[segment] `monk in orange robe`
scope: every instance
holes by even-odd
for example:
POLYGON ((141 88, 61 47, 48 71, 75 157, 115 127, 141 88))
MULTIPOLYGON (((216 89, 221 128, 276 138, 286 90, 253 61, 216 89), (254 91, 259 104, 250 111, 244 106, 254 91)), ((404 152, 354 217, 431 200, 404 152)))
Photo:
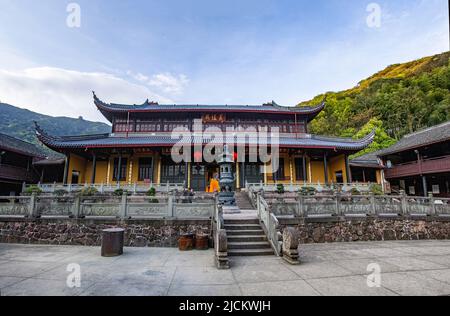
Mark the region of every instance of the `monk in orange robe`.
POLYGON ((220 192, 220 185, 218 180, 217 179, 217 175, 216 175, 210 180, 209 193, 213 193, 220 192))

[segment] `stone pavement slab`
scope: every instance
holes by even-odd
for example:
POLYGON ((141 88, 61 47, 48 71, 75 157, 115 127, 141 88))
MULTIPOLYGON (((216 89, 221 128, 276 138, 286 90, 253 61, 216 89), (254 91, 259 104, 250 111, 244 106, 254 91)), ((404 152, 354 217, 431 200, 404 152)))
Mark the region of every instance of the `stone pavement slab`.
POLYGON ((450 295, 450 241, 395 241, 391 242, 366 242, 300 245, 300 265, 292 266, 276 256, 262 257, 230 257, 231 270, 217 270, 214 265, 214 250, 181 252, 173 248, 125 248, 124 256, 112 258, 100 257, 100 247, 94 247, 0 244, 0 290, 2 295, 106 295, 121 296, 126 295, 237 296, 244 295, 273 296, 356 295, 450 295), (81 287, 72 289, 67 286, 66 281, 68 277, 67 266, 72 263, 79 264, 81 273, 81 287), (375 262, 381 267, 381 283, 379 288, 370 288, 367 284, 367 266, 375 262))

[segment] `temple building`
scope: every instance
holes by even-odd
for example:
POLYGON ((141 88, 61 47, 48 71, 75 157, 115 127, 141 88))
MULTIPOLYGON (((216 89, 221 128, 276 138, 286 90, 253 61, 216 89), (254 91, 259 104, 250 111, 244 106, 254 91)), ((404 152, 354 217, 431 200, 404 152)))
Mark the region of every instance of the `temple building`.
POLYGON ((445 197, 450 197, 450 122, 449 122, 407 135, 396 144, 391 147, 377 153, 385 169, 384 174, 386 179, 390 184, 390 192, 397 193, 403 190, 407 195, 418 196, 428 196, 431 192, 434 196, 445 197))
MULTIPOLYGON (((193 147, 191 162, 175 163, 171 156, 171 148, 180 141, 171 137, 172 130, 182 128, 195 133, 195 122, 201 121, 203 130, 213 126, 225 132, 229 128, 234 128, 235 144, 240 147, 238 134, 251 127, 259 131, 270 131, 275 127, 279 129, 279 148, 280 154, 278 171, 272 173, 270 164, 239 157, 234 164, 235 184, 236 189, 244 187, 246 183, 276 183, 313 184, 352 183, 351 169, 348 157, 370 145, 374 137, 374 132, 363 139, 358 140, 311 135, 308 131, 308 124, 325 108, 325 103, 309 107, 287 107, 278 105, 274 102, 258 106, 238 105, 165 105, 147 101, 140 105, 109 104, 100 100, 94 93, 94 103, 97 108, 112 125, 111 133, 98 135, 57 137, 48 134, 36 125, 37 135, 40 141, 50 148, 67 156, 64 171, 63 182, 69 184, 143 184, 180 183, 197 191, 205 191, 209 181, 218 171, 218 163, 204 161, 194 147, 194 135, 188 145, 193 147)), ((258 141, 251 137, 246 143, 245 155, 249 155, 258 141)), ((204 145, 208 140, 202 139, 204 145)))

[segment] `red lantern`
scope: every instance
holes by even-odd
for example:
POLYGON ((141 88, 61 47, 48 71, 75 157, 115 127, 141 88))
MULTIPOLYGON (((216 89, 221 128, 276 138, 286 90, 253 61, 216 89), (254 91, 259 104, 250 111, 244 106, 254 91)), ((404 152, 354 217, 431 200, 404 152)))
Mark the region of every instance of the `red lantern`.
POLYGON ((197 162, 202 162, 203 158, 202 152, 198 151, 194 153, 194 161, 197 162))

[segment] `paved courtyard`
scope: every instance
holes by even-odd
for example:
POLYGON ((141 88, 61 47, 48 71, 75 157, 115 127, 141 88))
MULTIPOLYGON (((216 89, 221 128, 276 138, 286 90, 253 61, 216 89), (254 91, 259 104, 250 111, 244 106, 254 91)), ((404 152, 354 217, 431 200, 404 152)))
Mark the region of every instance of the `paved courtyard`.
POLYGON ((412 241, 406 242, 343 243, 339 244, 306 245, 301 247, 302 264, 298 266, 289 265, 279 258, 273 257, 232 258, 232 269, 219 271, 213 265, 213 251, 180 252, 176 249, 162 248, 126 248, 124 256, 113 258, 100 258, 99 248, 67 246, 23 245, 0 244, 0 283, 1 295, 185 295, 199 296, 216 295, 222 296, 259 295, 283 295, 450 295, 450 241, 412 241), (81 287, 71 289, 66 284, 67 278, 71 272, 67 272, 67 266, 72 263, 80 264, 81 270, 81 287), (381 267, 381 287, 370 288, 367 284, 367 266, 373 262, 381 267))

